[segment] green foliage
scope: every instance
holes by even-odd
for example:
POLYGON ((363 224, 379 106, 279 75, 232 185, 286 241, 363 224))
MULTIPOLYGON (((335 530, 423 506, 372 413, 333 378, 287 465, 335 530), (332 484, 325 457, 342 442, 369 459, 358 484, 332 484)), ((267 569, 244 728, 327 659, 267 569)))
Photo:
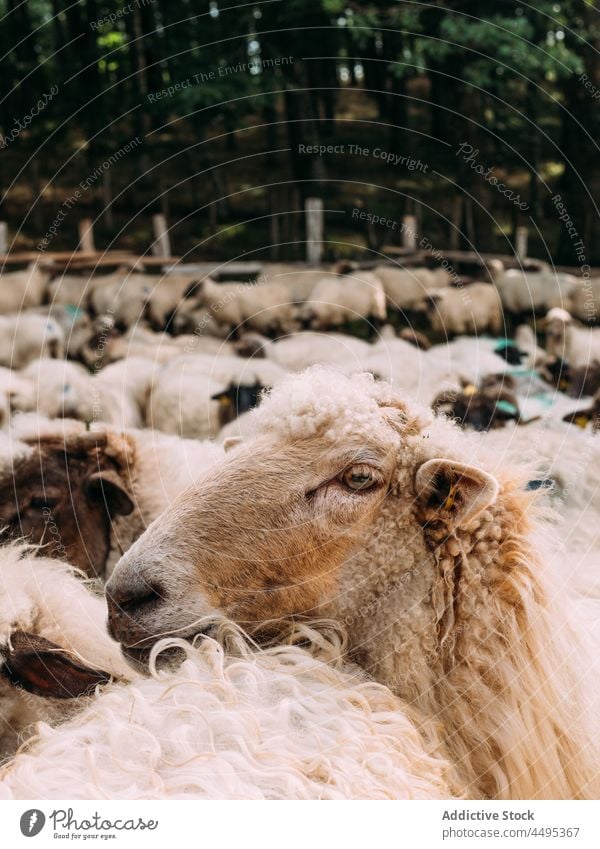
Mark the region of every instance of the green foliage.
MULTIPOLYGON (((475 236, 498 244, 516 223, 514 209, 486 185, 473 185, 454 153, 456 144, 468 137, 487 165, 502 168, 506 181, 530 198, 539 228, 555 245, 562 236, 545 193, 551 188, 570 193, 569 209, 590 242, 600 244, 590 193, 600 192, 599 156, 594 140, 600 136, 599 102, 578 78, 582 75, 600 87, 600 15, 593 0, 485 0, 435 0, 430 4, 399 0, 296 0, 236 5, 216 0, 0 0, 0 71, 7 94, 0 106, 0 129, 4 137, 52 85, 59 89, 40 115, 3 151, 4 187, 24 168, 15 198, 30 197, 32 180, 75 183, 102 158, 138 134, 145 140, 140 153, 112 168, 116 191, 134 179, 134 186, 123 193, 131 213, 151 203, 157 185, 186 184, 186 175, 248 153, 247 165, 229 168, 225 175, 195 180, 170 199, 186 215, 239 185, 295 184, 293 203, 301 203, 306 193, 321 193, 332 207, 353 202, 354 183, 369 185, 369 196, 398 215, 420 203, 428 230, 441 233, 450 213, 449 185, 478 193, 479 206, 490 209, 495 223, 475 222, 475 236), (300 157, 298 144, 358 143, 415 155, 431 165, 427 173, 409 173, 369 158, 300 157), (282 156, 252 156, 269 148, 288 151, 282 156)), ((243 200, 242 195, 219 208, 219 223, 230 223, 232 236, 221 239, 223 246, 243 240, 236 219, 264 214, 265 192, 243 200)))

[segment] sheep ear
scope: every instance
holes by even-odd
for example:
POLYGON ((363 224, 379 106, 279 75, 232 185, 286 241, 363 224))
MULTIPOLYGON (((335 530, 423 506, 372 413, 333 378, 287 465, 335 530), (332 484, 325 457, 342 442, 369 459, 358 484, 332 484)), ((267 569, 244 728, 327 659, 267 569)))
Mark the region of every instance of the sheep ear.
POLYGON ((93 501, 103 502, 111 519, 118 515, 128 515, 134 510, 134 504, 121 479, 116 471, 108 469, 92 474, 86 482, 85 489, 87 497, 93 501))
POLYGON ((87 668, 73 661, 68 652, 51 642, 38 636, 19 631, 11 635, 10 645, 2 651, 4 662, 1 668, 2 672, 14 685, 34 694, 48 698, 70 699, 91 693, 98 684, 106 683, 111 679, 108 673, 87 668))
POLYGON ((483 470, 473 466, 440 458, 427 461, 418 469, 416 477, 416 489, 419 500, 429 509, 435 511, 436 517, 445 519, 451 527, 455 528, 468 523, 496 500, 499 490, 499 484, 495 478, 483 470))
POLYGON ((583 429, 587 426, 594 416, 594 411, 593 407, 588 409, 576 411, 568 414, 563 417, 563 421, 576 425, 583 429))
POLYGON ((243 442, 243 437, 239 436, 231 436, 233 437, 228 437, 224 440, 223 445, 224 452, 228 452, 243 442))

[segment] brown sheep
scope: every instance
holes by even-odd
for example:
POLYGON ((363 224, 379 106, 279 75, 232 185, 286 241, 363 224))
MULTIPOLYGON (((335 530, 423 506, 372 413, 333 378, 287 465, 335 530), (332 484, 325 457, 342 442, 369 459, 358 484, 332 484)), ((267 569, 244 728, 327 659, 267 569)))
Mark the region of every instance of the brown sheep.
POLYGON ((590 624, 599 616, 589 600, 568 597, 557 570, 564 570, 564 554, 546 542, 552 531, 535 511, 535 495, 525 490, 530 471, 506 464, 501 455, 478 452, 486 468, 473 464, 474 438, 366 376, 346 378, 321 368, 286 378, 251 416, 250 438, 174 501, 119 561, 107 586, 110 630, 133 659, 145 660, 158 636, 191 637, 210 629, 211 618, 219 611, 253 631, 270 635, 290 619, 326 617, 347 628, 349 657, 407 701, 420 716, 423 733, 437 735, 474 798, 596 798, 600 792, 600 759, 596 678, 592 672, 598 653, 590 624))

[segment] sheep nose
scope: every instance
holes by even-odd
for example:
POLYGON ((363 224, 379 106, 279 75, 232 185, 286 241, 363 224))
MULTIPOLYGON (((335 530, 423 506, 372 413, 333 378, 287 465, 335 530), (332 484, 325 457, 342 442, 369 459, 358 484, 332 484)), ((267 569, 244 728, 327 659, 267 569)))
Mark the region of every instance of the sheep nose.
POLYGON ((106 596, 108 611, 108 627, 111 635, 125 646, 131 646, 154 636, 144 626, 144 619, 163 603, 165 599, 164 589, 160 585, 145 582, 126 587, 110 587, 110 581, 106 588, 106 596))

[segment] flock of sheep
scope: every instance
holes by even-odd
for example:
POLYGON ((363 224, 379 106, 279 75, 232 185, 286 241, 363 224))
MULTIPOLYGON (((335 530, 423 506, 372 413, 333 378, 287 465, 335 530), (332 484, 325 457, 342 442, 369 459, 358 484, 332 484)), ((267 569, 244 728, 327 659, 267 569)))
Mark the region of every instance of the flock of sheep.
POLYGON ((600 328, 594 327, 600 280, 585 281, 547 269, 511 270, 492 260, 483 280, 466 283, 448 269, 341 263, 324 270, 267 264, 255 282, 233 283, 175 273, 159 277, 122 267, 110 274, 52 275, 41 262, 0 276, 0 526, 0 798, 599 798, 598 706, 593 670, 598 664, 598 494, 596 464, 600 457, 600 328))

